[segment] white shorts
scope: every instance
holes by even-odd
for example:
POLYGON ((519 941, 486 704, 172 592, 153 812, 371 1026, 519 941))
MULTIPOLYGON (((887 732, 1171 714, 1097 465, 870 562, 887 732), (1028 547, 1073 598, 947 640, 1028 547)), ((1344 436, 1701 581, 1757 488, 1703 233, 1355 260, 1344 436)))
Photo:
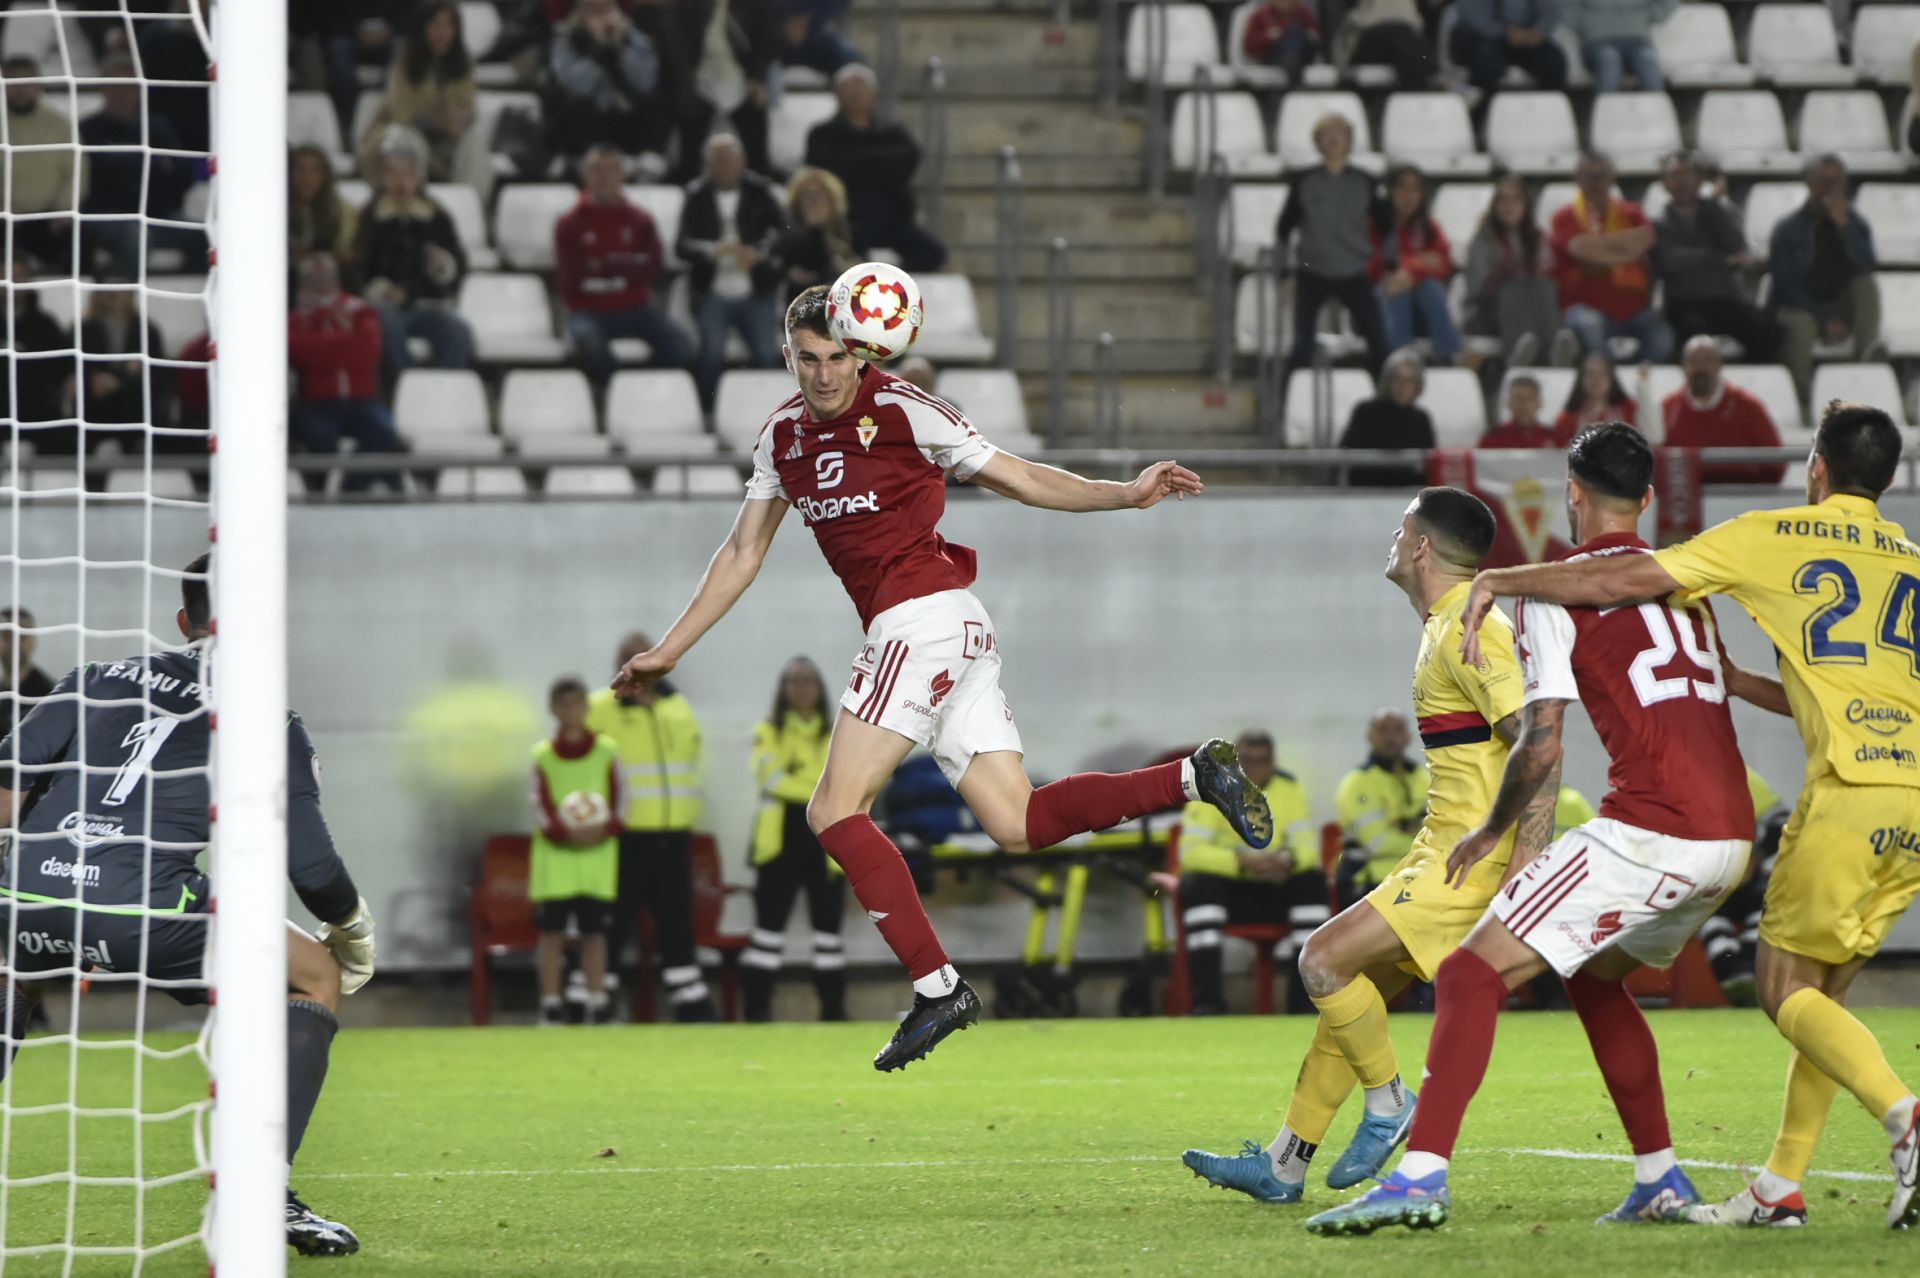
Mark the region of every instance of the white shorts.
POLYGON ((1599 951, 1615 945, 1641 963, 1658 968, 1670 966, 1686 943, 1745 875, 1751 845, 1747 840, 1691 841, 1658 834, 1609 819, 1597 819, 1569 831, 1532 861, 1496 895, 1488 910, 1563 977, 1572 975, 1599 951))
POLYGON ((975 755, 997 751, 1023 751, 1018 730, 999 683, 1001 661, 992 622, 980 601, 968 590, 950 590, 896 604, 873 619, 840 706, 863 721, 893 731, 929 749, 949 782, 957 785, 975 755))

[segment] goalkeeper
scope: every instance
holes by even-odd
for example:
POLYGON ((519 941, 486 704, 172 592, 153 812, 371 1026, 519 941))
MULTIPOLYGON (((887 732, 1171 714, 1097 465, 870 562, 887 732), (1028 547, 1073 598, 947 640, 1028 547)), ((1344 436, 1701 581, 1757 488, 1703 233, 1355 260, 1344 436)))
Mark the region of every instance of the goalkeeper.
MULTIPOLYGON (((45 776, 52 785, 13 834, 15 845, 0 875, 0 909, 6 916, 0 1073, 10 1066, 29 1021, 32 983, 90 972, 95 979, 133 979, 136 974, 185 1005, 209 1003, 205 973, 214 890, 195 860, 209 842, 209 724, 206 709, 211 608, 205 554, 187 566, 178 623, 188 645, 111 663, 88 663, 70 672, 0 746, 0 835, 12 830, 23 793, 45 776)), ((320 809, 318 760, 300 719, 288 717, 288 874, 302 903, 324 923, 317 939, 290 925, 288 940, 288 1159, 296 1153, 325 1079, 339 996, 360 989, 374 972, 373 920, 335 849, 320 809)), ((315 1214, 289 1192, 285 1218, 289 1244, 307 1255, 346 1254, 359 1248, 351 1229, 315 1214)))

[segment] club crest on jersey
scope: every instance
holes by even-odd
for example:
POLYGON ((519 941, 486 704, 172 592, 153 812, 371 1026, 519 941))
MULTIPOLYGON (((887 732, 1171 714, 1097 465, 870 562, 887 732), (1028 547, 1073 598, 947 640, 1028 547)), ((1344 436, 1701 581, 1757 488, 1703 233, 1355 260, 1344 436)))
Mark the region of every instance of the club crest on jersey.
POLYGON ((864 416, 856 423, 856 434, 863 449, 869 449, 873 439, 877 436, 878 428, 870 416, 864 416))

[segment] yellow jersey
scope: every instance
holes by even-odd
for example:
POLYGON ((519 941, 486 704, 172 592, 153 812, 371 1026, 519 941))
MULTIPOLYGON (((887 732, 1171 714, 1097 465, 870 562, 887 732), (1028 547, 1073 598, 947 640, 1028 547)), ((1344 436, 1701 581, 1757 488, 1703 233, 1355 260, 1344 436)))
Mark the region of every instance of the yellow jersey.
POLYGON ((1690 596, 1723 592, 1746 608, 1778 651, 1781 679, 1808 756, 1807 783, 1833 778, 1848 784, 1920 787, 1920 612, 1920 549, 1868 499, 1837 494, 1817 505, 1747 512, 1653 556, 1690 596))
MULTIPOLYGON (((1515 651, 1510 619, 1496 607, 1483 624, 1479 665, 1468 665, 1461 659, 1462 613, 1471 583, 1461 582, 1438 599, 1426 619, 1414 677, 1413 702, 1430 775, 1427 818, 1414 846, 1445 856, 1462 837, 1486 817, 1497 793, 1510 745, 1493 730, 1493 725, 1522 709, 1524 681, 1515 651)), ((1487 861, 1503 865, 1510 859, 1515 831, 1510 831, 1487 861)))

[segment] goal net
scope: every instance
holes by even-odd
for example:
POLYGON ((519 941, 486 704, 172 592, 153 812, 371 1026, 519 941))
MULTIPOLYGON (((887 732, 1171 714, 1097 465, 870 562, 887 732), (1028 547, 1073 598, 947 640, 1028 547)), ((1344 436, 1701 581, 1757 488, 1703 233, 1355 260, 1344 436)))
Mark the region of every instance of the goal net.
POLYGON ((0 996, 0 1028, 18 1053, 0 1081, 0 1270, 10 1274, 196 1273, 273 1274, 284 1271, 285 833, 284 509, 285 505, 284 3, 250 0, 208 13, 200 0, 115 0, 111 4, 18 0, 0 19, 7 292, 6 379, 0 402, 0 667, 0 779, 12 819, 0 824, 0 977, 37 1001, 0 996), (172 664, 159 654, 188 647, 175 622, 189 562, 211 549, 215 635, 172 664), (161 909, 146 894, 156 868, 196 855, 215 888, 161 909), (38 709, 73 732, 64 749, 51 752, 17 725, 38 709), (190 972, 159 963, 186 935, 208 938, 190 972), (178 819, 180 796, 206 799, 207 825, 178 819), (219 46, 247 49, 216 77, 219 46))

